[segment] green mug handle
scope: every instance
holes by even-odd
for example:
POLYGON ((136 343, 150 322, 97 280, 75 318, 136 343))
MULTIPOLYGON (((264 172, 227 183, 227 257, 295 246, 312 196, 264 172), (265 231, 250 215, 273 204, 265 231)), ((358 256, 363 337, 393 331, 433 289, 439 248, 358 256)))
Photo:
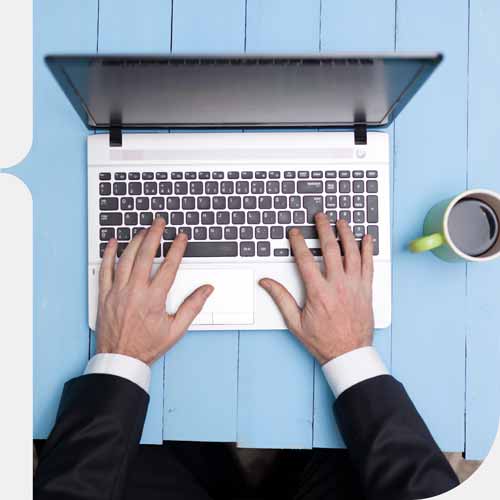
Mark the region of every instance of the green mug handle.
POLYGON ((445 243, 445 239, 442 233, 434 233, 430 235, 423 236, 412 241, 409 245, 410 250, 415 253, 419 253, 431 250, 437 248, 445 243))

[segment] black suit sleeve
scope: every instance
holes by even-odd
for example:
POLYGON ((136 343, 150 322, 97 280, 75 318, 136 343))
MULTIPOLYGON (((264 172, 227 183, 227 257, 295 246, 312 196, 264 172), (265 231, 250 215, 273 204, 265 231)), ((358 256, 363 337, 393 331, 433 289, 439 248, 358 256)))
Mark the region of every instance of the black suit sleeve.
POLYGON ((149 400, 148 394, 137 385, 123 378, 116 376, 95 374, 82 376, 71 380, 65 384, 55 425, 43 449, 34 480, 34 498, 38 500, 116 500, 122 498, 123 489, 129 464, 138 448, 149 400))
POLYGON ((371 500, 408 500, 427 498, 448 491, 459 484, 458 479, 421 418, 402 385, 393 376, 381 375, 364 381, 351 387, 342 393, 334 404, 334 409, 339 427, 354 465, 358 472, 367 498, 371 500))

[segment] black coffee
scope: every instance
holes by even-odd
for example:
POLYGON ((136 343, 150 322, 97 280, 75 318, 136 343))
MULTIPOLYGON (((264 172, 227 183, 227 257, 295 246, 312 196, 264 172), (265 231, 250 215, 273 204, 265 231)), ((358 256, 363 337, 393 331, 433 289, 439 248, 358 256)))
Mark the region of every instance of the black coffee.
POLYGON ((460 250, 468 255, 476 257, 481 255, 488 251, 495 244, 498 237, 499 227, 499 220, 494 210, 487 204, 480 200, 473 198, 464 198, 453 207, 449 215, 448 222, 448 227, 450 236, 453 242, 460 250))

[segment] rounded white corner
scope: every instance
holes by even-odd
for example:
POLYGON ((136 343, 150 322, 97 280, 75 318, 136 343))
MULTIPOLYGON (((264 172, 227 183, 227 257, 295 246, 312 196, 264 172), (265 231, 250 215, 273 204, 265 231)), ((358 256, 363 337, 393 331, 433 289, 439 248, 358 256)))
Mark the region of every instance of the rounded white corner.
POLYGON ((9 197, 16 198, 15 203, 18 204, 19 202, 18 196, 26 196, 27 199, 32 207, 33 199, 31 191, 27 185, 25 184, 23 180, 13 174, 5 172, 0 172, 0 190, 3 186, 2 185, 3 181, 8 183, 9 193, 9 197))
POLYGON ((27 141, 24 142, 21 148, 12 153, 5 158, 0 158, 2 162, 0 165, 0 168, 6 170, 10 168, 14 167, 18 165, 26 159, 30 153, 33 146, 33 131, 31 127, 31 131, 27 141))

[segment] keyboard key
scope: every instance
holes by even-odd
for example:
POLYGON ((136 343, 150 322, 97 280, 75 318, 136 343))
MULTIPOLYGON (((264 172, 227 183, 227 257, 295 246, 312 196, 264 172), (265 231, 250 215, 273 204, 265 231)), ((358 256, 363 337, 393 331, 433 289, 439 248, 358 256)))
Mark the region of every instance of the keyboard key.
POLYGON ((305 171, 299 171, 298 174, 298 178, 301 179, 305 179, 309 178, 309 172, 305 171))
POLYGON ((288 226, 286 229, 287 239, 289 236, 289 231, 294 228, 298 229, 302 234, 305 240, 306 239, 318 239, 318 234, 315 226, 311 225, 312 226, 288 226))
POLYGON ((264 192, 264 182, 262 181, 252 181, 251 186, 251 193, 254 194, 263 194, 264 192))
POLYGON ((269 196, 260 196, 259 199, 259 209, 267 210, 272 208, 272 198, 269 196))
POLYGON ((269 174, 269 178, 272 179, 279 179, 281 176, 281 172, 279 171, 270 171, 269 174))
POLYGON ((244 226, 240 227, 240 239, 244 240, 248 240, 253 239, 253 228, 249 226, 244 226))
POLYGON ((303 196, 303 208, 306 209, 307 215, 307 223, 313 223, 315 214, 319 212, 323 212, 323 196, 303 196))
POLYGON ((203 240, 207 239, 207 228, 203 226, 198 226, 200 227, 195 227, 193 232, 194 234, 194 239, 197 240, 203 240))
POLYGON ((237 239, 238 235, 238 232, 237 227, 233 226, 228 226, 224 227, 224 238, 227 240, 233 240, 237 239))
POLYGON ((295 179, 296 175, 296 172, 294 171, 285 171, 284 174, 284 178, 287 179, 295 179))
POLYGON ((356 225, 355 225, 353 229, 353 233, 356 239, 357 238, 363 238, 364 234, 365 234, 365 230, 364 226, 356 225))
POLYGON ((297 192, 300 194, 319 193, 323 193, 323 181, 297 181, 297 192))
POLYGON ((125 195, 126 193, 126 186, 127 186, 125 182, 116 182, 114 183, 113 184, 113 194, 119 196, 125 195))
MULTIPOLYGON (((236 257, 238 254, 238 247, 236 242, 228 242, 222 241, 220 242, 188 242, 184 256, 185 257, 236 257)), ((163 248, 164 255, 166 255, 170 247, 171 243, 164 243, 163 248)))
POLYGON ((236 212, 232 212, 232 224, 244 224, 245 222, 245 212, 241 211, 234 211, 236 212))
POLYGON ((227 173, 227 178, 230 179, 239 179, 239 172, 235 171, 231 171, 227 173))
POLYGON ((279 193, 280 189, 280 185, 278 181, 267 181, 266 186, 266 190, 267 194, 275 194, 279 193))
POLYGON ((367 234, 371 235, 373 239, 373 254, 378 256, 379 252, 379 235, 378 226, 373 225, 369 225, 368 227, 367 225, 367 234))
POLYGON ((186 196, 182 198, 182 206, 183 210, 194 210, 195 208, 195 204, 196 202, 194 197, 190 196, 186 197, 186 196))
POLYGON ((356 193, 363 193, 364 189, 364 181, 360 180, 354 180, 353 183, 353 192, 356 193))
POLYGON ((198 212, 187 212, 186 215, 186 224, 189 225, 199 225, 200 221, 199 222, 200 217, 198 212))
POLYGON ((99 232, 101 241, 108 241, 113 238, 115 238, 115 229, 112 227, 107 227, 105 228, 101 228, 99 232))
POLYGON ((339 178, 345 179, 346 178, 350 178, 350 172, 346 170, 343 170, 339 171, 339 178))
MULTIPOLYGON (((180 181, 182 182, 176 182, 174 185, 174 193, 179 196, 180 195, 184 195, 188 193, 188 183, 184 181, 180 181)), ((145 189, 145 194, 146 192, 146 187, 145 189)), ((145 185, 146 186, 147 182, 145 185)))
POLYGON ((359 195, 355 195, 354 197, 353 195, 353 207, 356 208, 364 208, 365 204, 364 200, 364 196, 359 195))
POLYGON ((180 198, 178 197, 167 197, 166 200, 166 205, 168 210, 179 210, 180 208, 180 198))
POLYGON ((257 256, 263 257, 270 256, 270 242, 268 241, 259 241, 257 244, 257 256))
POLYGON ((223 179, 224 177, 224 173, 220 171, 214 171, 216 172, 212 172, 212 178, 215 179, 223 179))
POLYGON ((337 176, 337 175, 336 171, 326 171, 325 173, 325 177, 328 179, 336 178, 337 176))
POLYGON ((185 172, 184 177, 187 180, 191 180, 196 179, 196 172, 185 172))
POLYGON ((296 224, 305 224, 305 212, 303 211, 294 211, 293 214, 293 223, 296 224))
POLYGON ((183 233, 187 235, 188 240, 192 239, 192 231, 190 227, 180 227, 178 230, 178 234, 183 233))
POLYGON ((323 177, 323 172, 321 171, 312 171, 311 176, 314 179, 318 179, 323 177))
POLYGON ((249 210, 255 209, 256 207, 256 197, 254 196, 245 196, 243 199, 243 205, 244 209, 249 210))
POLYGON ((253 177, 253 172, 249 171, 245 171, 241 173, 241 178, 244 179, 252 179, 253 177))
POLYGON ((260 212, 256 211, 250 211, 248 212, 247 213, 247 223, 250 224, 260 224, 261 222, 260 216, 260 212))
POLYGON ((200 210, 206 210, 210 209, 211 205, 210 202, 210 198, 206 196, 202 196, 197 198, 197 209, 200 210))
POLYGON ((219 191, 217 182, 210 181, 205 184, 205 194, 210 195, 217 195, 219 191))
POLYGON ((156 195, 157 193, 157 189, 158 187, 156 182, 145 182, 144 185, 144 194, 147 195, 156 195))
POLYGON ((128 185, 128 194, 133 196, 137 196, 142 194, 142 184, 139 182, 130 182, 128 185))
POLYGON ((366 173, 366 177, 371 179, 373 178, 377 178, 378 176, 378 172, 374 170, 368 170, 366 173))
POLYGON ((223 232, 222 231, 222 227, 213 226, 209 228, 209 239, 212 240, 221 240, 223 232))
POLYGON ((198 178, 201 180, 205 180, 210 179, 210 172, 203 171, 198 173, 198 178))
POLYGON ((99 175, 99 179, 104 181, 105 180, 111 180, 111 173, 107 172, 100 172, 99 175))
POLYGON ((367 180, 366 185, 366 189, 367 193, 377 193, 378 191, 378 181, 376 180, 367 180))
POLYGON ((279 211, 278 214, 278 224, 290 224, 291 222, 291 213, 288 211, 279 211))
POLYGON ((183 178, 182 172, 172 172, 171 177, 172 180, 179 180, 183 178))
POLYGON ((156 212, 155 215, 155 219, 159 218, 163 218, 166 224, 168 224, 168 213, 166 212, 156 212))
MULTIPOLYGON (((184 216, 183 212, 172 212, 171 215, 171 224, 174 225, 183 225, 184 223, 184 216)), ((142 219, 142 215, 141 213, 141 217, 142 219)))
POLYGON ((355 210, 353 213, 353 222, 356 224, 363 224, 365 221, 365 216, 364 211, 359 210, 355 210))
POLYGON ((122 227, 117 229, 117 240, 122 241, 129 241, 130 239, 130 228, 126 227, 122 227))
MULTIPOLYGON (((124 221, 125 225, 132 226, 134 226, 138 224, 138 214, 135 212, 126 212, 124 216, 124 221)), ((148 224, 144 224, 141 220, 141 225, 150 225, 152 222, 152 213, 151 215, 151 220, 148 224)), ((145 213, 144 211, 141 215, 145 213)))
POLYGON ((232 196, 228 197, 228 209, 233 210, 237 210, 241 209, 241 198, 238 196, 232 196))
POLYGON ((339 204, 340 208, 344 208, 345 209, 350 208, 351 204, 351 200, 350 196, 346 195, 341 195, 339 198, 339 204))
POLYGON ((101 182, 99 185, 99 194, 102 196, 107 196, 111 194, 111 183, 105 182, 101 182))
POLYGON ((234 192, 234 182, 230 181, 225 181, 221 183, 221 193, 227 195, 233 194, 234 192))
POLYGON ((203 194, 203 183, 199 181, 193 181, 195 182, 190 182, 189 186, 190 194, 193 195, 199 195, 203 194))
POLYGON ((128 244, 123 242, 122 243, 118 243, 117 248, 117 257, 121 257, 121 256, 123 253, 128 244))
POLYGON ((117 180, 125 180, 126 178, 126 174, 122 172, 116 172, 114 175, 114 179, 117 180))
MULTIPOLYGON (((141 212, 140 215, 140 224, 144 226, 147 226, 152 224, 153 220, 153 214, 150 212, 141 212)), ((125 215, 125 223, 128 225, 136 225, 137 223, 137 214, 132 214, 135 215, 135 220, 136 220, 135 224, 131 224, 130 222, 127 222, 127 215, 130 215, 130 220, 134 220, 134 216, 133 218, 131 213, 125 215)))
POLYGON ((279 210, 280 209, 286 209, 287 207, 287 198, 284 196, 275 196, 274 199, 274 208, 279 210))
POLYGON ((219 211, 221 212, 217 212, 216 216, 217 224, 222 225, 226 225, 230 223, 230 213, 226 211, 219 211))
POLYGON ((255 179, 263 179, 267 178, 267 172, 263 171, 256 171, 255 174, 255 179))
POLYGON ((275 257, 288 257, 290 252, 288 248, 275 248, 273 252, 275 257))
POLYGON ((351 190, 351 185, 350 181, 343 180, 339 182, 339 192, 342 193, 349 193, 351 190))
POLYGON ((325 189, 326 193, 336 193, 337 191, 337 181, 326 181, 325 185, 325 189))
POLYGON ((154 210, 163 210, 165 206, 165 199, 162 197, 153 197, 151 200, 151 209, 154 210))
POLYGON ((134 199, 131 197, 124 197, 120 198, 120 209, 123 211, 129 211, 134 209, 134 199))
POLYGON ((269 231, 268 227, 264 226, 257 226, 255 229, 255 238, 258 239, 268 239, 269 233, 269 231))
POLYGON ((249 192, 249 185, 248 181, 238 181, 236 184, 236 193, 239 194, 248 194, 249 192))
POLYGON ((174 240, 176 236, 176 229, 173 227, 165 227, 163 234, 163 239, 166 240, 174 240))
POLYGON ((159 180, 164 180, 168 178, 168 176, 167 172, 156 172, 156 179, 159 180))
POLYGON ((255 256, 255 243, 252 241, 248 241, 243 242, 240 242, 240 256, 245 257, 251 257, 255 256))
POLYGON ((107 243, 100 243, 100 247, 99 245, 100 251, 100 257, 102 258, 104 254, 104 253, 107 243))
POLYGON ((117 210, 118 208, 118 198, 106 197, 104 198, 100 198, 99 200, 99 204, 100 210, 105 211, 110 211, 117 210))
POLYGON ((146 228, 141 227, 134 227, 132 230, 132 237, 134 237, 142 230, 146 228))
POLYGON ((333 210, 335 211, 326 211, 326 215, 331 223, 336 223, 337 221, 337 211, 333 210))
POLYGON ((172 194, 172 183, 170 182, 160 182, 159 185, 159 194, 168 196, 172 194))
POLYGON ((100 225, 103 226, 117 226, 122 225, 122 222, 123 218, 121 213, 117 212, 111 212, 107 213, 100 213, 99 215, 100 221, 100 225))
POLYGON ((136 210, 149 210, 149 199, 144 196, 138 196, 140 197, 135 199, 135 206, 136 210))
POLYGON ((341 210, 339 213, 339 219, 342 219, 348 222, 349 224, 351 221, 351 215, 350 211, 346 210, 341 210))
POLYGON ((360 170, 357 170, 353 171, 353 178, 359 179, 357 178, 363 178, 364 176, 364 172, 360 170))
POLYGON ((291 194, 295 192, 295 182, 293 181, 283 181, 281 184, 281 189, 283 194, 291 194))
POLYGON ((368 195, 367 198, 367 222, 371 224, 372 223, 377 223, 378 221, 378 197, 375 195, 368 195))
POLYGON ((283 239, 284 235, 284 230, 282 226, 272 226, 271 229, 271 239, 283 239))
POLYGON ((218 210, 225 210, 226 208, 226 198, 221 196, 214 196, 212 200, 212 205, 213 209, 218 210))
POLYGON ((265 224, 275 224, 276 222, 276 213, 272 211, 264 211, 262 215, 262 222, 265 224))
POLYGON ((300 209, 301 207, 301 197, 299 196, 291 196, 289 199, 289 208, 292 209, 300 209))
POLYGON ((153 172, 143 172, 142 175, 142 179, 145 180, 150 180, 154 179, 154 175, 153 172))
POLYGON ((327 195, 325 199, 325 204, 326 208, 337 208, 337 197, 333 195, 327 195))

